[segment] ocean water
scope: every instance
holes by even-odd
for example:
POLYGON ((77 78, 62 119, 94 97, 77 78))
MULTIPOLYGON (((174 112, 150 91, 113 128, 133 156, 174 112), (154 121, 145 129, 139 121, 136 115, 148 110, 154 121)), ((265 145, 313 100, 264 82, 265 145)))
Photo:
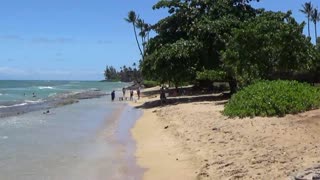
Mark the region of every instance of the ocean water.
MULTIPOLYGON (((0 118, 0 180, 7 180, 91 180, 110 179, 119 180, 126 179, 130 180, 141 179, 142 170, 135 163, 134 153, 135 145, 130 135, 129 130, 142 113, 122 102, 111 102, 110 96, 100 96, 97 98, 90 99, 91 96, 71 105, 59 106, 50 108, 50 113, 44 114, 42 109, 36 109, 22 114, 7 116, 0 118)), ((88 82, 53 81, 25 81, 15 82, 7 81, 1 81, 0 89, 3 94, 2 102, 13 102, 35 100, 47 101, 52 96, 58 96, 76 92, 99 91, 107 93, 114 89, 119 89, 129 84, 118 83, 88 82), (29 97, 34 91, 37 97, 29 97), (20 93, 26 93, 26 97, 20 93), (7 86, 3 85, 6 82, 7 86)), ((15 105, 1 108, 5 109, 15 105)))
POLYGON ((128 83, 112 82, 82 81, 24 81, 0 80, 0 117, 19 114, 31 111, 42 109, 48 109, 56 106, 60 104, 67 104, 72 100, 84 99, 91 98, 99 97, 105 95, 109 93, 113 90, 117 90, 129 85, 128 83))

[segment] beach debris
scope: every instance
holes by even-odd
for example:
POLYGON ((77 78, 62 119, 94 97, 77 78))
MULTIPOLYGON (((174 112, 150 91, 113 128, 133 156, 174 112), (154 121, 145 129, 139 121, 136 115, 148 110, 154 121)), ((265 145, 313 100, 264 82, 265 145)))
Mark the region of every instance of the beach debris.
POLYGON ((302 171, 299 171, 289 177, 289 180, 320 180, 320 164, 316 165, 312 167, 306 169, 302 171))
POLYGON ((165 126, 164 129, 166 129, 170 126, 165 126))
POLYGON ((212 128, 212 131, 218 131, 220 129, 218 128, 212 128))

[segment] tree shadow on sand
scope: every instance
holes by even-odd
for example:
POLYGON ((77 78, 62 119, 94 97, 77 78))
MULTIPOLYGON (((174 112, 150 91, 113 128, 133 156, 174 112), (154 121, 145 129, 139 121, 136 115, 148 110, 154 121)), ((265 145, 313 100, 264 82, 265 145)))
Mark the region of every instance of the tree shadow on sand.
POLYGON ((160 107, 169 105, 173 105, 187 103, 195 102, 212 101, 217 101, 216 105, 217 104, 222 105, 226 103, 227 102, 226 100, 230 99, 230 94, 228 93, 222 93, 218 94, 205 94, 189 96, 184 96, 170 97, 165 100, 166 101, 161 102, 161 99, 147 102, 141 105, 135 108, 148 109, 156 107, 160 107))

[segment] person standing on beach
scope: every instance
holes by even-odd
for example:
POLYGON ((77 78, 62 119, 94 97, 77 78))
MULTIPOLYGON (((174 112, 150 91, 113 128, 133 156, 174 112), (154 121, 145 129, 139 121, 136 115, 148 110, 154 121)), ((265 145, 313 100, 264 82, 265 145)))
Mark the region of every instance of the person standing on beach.
POLYGON ((133 90, 131 88, 130 93, 130 101, 133 101, 133 90))
POLYGON ((123 86, 122 90, 123 94, 123 98, 125 98, 125 94, 126 90, 123 86))
POLYGON ((115 91, 113 90, 111 94, 111 100, 114 101, 115 97, 115 91))
POLYGON ((139 86, 137 90, 138 100, 140 99, 140 88, 139 86))
POLYGON ((161 105, 166 101, 166 97, 164 87, 161 87, 160 92, 160 97, 161 105))

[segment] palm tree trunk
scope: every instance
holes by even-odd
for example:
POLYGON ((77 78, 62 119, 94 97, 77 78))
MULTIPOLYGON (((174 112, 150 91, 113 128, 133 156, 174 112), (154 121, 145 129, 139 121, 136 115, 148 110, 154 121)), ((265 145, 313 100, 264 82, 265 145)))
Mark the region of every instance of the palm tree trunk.
MULTIPOLYGON (((145 41, 143 36, 141 36, 142 43, 142 47, 144 53, 145 51, 145 41)), ((142 31, 142 30, 141 29, 141 31, 142 31)))
POLYGON ((141 55, 142 57, 142 61, 144 58, 144 56, 141 49, 137 36, 135 25, 136 24, 132 23, 133 25, 134 32, 136 41, 141 55))
POLYGON ((308 35, 310 38, 310 17, 308 17, 308 35))
POLYGON ((314 23, 315 27, 315 41, 317 45, 317 23, 316 22, 314 23))

